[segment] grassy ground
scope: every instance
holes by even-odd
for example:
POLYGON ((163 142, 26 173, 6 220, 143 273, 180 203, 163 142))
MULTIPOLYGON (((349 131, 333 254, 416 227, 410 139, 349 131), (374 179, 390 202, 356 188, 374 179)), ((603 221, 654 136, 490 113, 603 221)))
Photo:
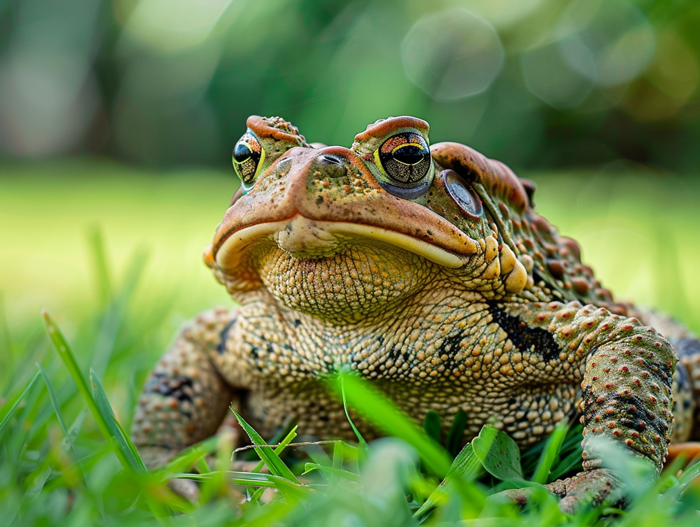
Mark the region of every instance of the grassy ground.
MULTIPOLYGON (((351 406, 370 406, 389 432, 404 438, 371 444, 368 451, 351 446, 305 448, 315 466, 293 461, 291 477, 268 450, 262 449, 273 475, 237 475, 237 486, 218 473, 231 451, 219 444, 219 465, 198 464, 199 472, 212 472, 202 484, 201 503, 193 507, 169 493, 162 483, 208 449, 216 452, 217 444, 208 444, 178 465, 152 475, 143 474, 136 457, 114 423, 97 383, 101 381, 118 421, 127 431, 141 383, 181 322, 202 309, 227 302, 225 293, 202 265, 200 256, 236 187, 234 175, 191 170, 170 174, 150 173, 102 163, 74 162, 41 166, 0 166, 0 398, 0 523, 38 525, 150 523, 220 525, 232 523, 310 525, 387 525, 436 524, 464 519, 467 525, 589 525, 601 511, 572 518, 561 516, 553 500, 542 494, 536 506, 523 513, 487 497, 503 478, 519 480, 516 460, 507 458, 517 476, 489 471, 488 450, 462 453, 460 474, 436 499, 440 505, 433 514, 416 513, 450 467, 451 457, 350 379, 346 394, 351 406), (39 310, 45 307, 55 317, 79 366, 72 376, 51 345, 39 310), (255 490, 267 486, 279 488, 280 494, 255 490), (295 480, 306 467, 312 471, 298 484, 295 480), (249 497, 242 516, 236 502, 249 497), (86 380, 86 393, 79 392, 80 379, 86 380), (87 381, 92 368, 94 383, 87 381)), ((700 185, 669 176, 621 171, 527 175, 539 183, 536 199, 540 212, 583 245, 584 258, 619 296, 664 309, 700 331, 700 284, 695 271, 700 253, 700 185)), ((699 496, 693 488, 678 499, 682 487, 673 473, 658 486, 635 485, 635 504, 615 522, 646 526, 673 521, 680 525, 696 525, 699 496)), ((571 432, 558 456, 555 445, 523 456, 524 478, 542 482, 567 468, 567 454, 576 455, 576 431, 571 432)))

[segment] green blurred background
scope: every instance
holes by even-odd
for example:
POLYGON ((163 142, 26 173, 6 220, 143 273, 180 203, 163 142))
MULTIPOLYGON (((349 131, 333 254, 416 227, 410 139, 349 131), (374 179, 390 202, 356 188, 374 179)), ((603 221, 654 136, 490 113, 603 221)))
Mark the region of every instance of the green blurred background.
POLYGON ((250 114, 279 115, 295 123, 309 140, 350 146, 353 136, 378 118, 409 113, 431 122, 431 142, 446 140, 465 142, 538 182, 537 209, 583 245, 584 258, 620 297, 660 307, 700 330, 700 287, 696 263, 700 257, 700 180, 698 172, 700 129, 700 3, 680 0, 492 0, 450 1, 400 0, 342 2, 333 0, 0 0, 0 345, 17 350, 41 331, 38 310, 46 306, 71 336, 79 333, 79 321, 99 304, 96 257, 89 247, 96 231, 105 239, 105 263, 116 284, 126 272, 131 255, 140 250, 149 255, 133 304, 137 313, 161 313, 162 332, 153 346, 156 355, 184 318, 228 298, 201 263, 201 255, 237 186, 229 155, 250 114))
POLYGON ((427 1, 249 0, 1 0, 0 5, 0 150, 6 158, 30 158, 91 153, 154 166, 207 165, 223 168, 248 114, 281 115, 297 124, 310 139, 348 145, 354 134, 380 117, 407 113, 424 117, 433 124, 433 141, 448 139, 466 142, 519 169, 577 167, 623 159, 681 172, 695 169, 699 153, 690 147, 700 140, 698 96, 700 37, 700 5, 693 1, 515 0, 427 1))

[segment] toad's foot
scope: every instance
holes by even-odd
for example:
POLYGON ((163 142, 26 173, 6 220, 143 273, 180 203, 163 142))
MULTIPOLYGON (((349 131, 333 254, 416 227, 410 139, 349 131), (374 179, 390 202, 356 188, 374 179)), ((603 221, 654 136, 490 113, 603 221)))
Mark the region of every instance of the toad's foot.
MULTIPOLYGON (((564 513, 575 514, 600 506, 615 506, 625 501, 620 481, 611 470, 602 468, 580 473, 573 477, 562 480, 558 480, 546 486, 548 490, 560 498, 559 507, 564 513)), ((523 505, 527 503, 532 494, 532 488, 506 490, 503 494, 516 503, 523 505)))

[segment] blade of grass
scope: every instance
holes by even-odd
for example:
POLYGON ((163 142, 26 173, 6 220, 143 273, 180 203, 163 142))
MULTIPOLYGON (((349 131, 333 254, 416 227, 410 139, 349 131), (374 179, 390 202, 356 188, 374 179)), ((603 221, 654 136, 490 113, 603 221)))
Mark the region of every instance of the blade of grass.
POLYGON ((442 425, 440 415, 432 410, 427 412, 424 419, 423 428, 428 436, 432 439, 439 444, 441 440, 441 427, 442 425))
POLYGON ((447 476, 430 495, 419 509, 413 515, 414 519, 420 517, 440 503, 442 497, 447 495, 452 486, 453 478, 449 476, 457 475, 468 481, 474 480, 481 473, 483 468, 480 461, 474 452, 472 444, 468 442, 454 459, 447 476))
POLYGON ((575 470, 580 471, 582 467, 582 447, 579 446, 579 448, 574 450, 561 461, 557 465, 551 472, 550 477, 552 481, 556 480, 568 473, 575 470))
POLYGON ((44 379, 49 395, 49 397, 61 429, 64 435, 64 441, 66 442, 74 456, 79 468, 80 477, 83 484, 86 485, 86 481, 83 467, 75 447, 73 439, 70 432, 63 419, 62 413, 60 409, 60 404, 56 395, 52 384, 46 372, 42 366, 37 363, 36 365, 44 379))
MULTIPOLYGON (((246 472, 228 471, 224 473, 231 478, 231 482, 237 485, 275 488, 283 492, 291 490, 292 494, 298 498, 304 498, 308 496, 309 488, 305 485, 293 482, 285 477, 272 474, 265 474, 246 472)), ((174 474, 173 477, 179 479, 188 479, 198 481, 205 481, 215 475, 216 471, 205 474, 198 474, 186 473, 174 474)))
POLYGON ((118 458, 124 468, 133 469, 138 466, 125 452, 122 448, 115 448, 112 442, 113 436, 109 425, 105 416, 100 410, 79 368, 72 352, 61 332, 47 311, 42 312, 50 339, 70 373, 93 416, 97 425, 105 439, 109 442, 118 458))
POLYGON ((87 416, 88 412, 88 408, 83 408, 79 413, 72 424, 68 430, 69 435, 72 441, 74 441, 78 434, 87 416))
POLYGON ((683 471, 676 484, 664 493, 664 497, 668 498, 674 502, 678 500, 688 487, 696 478, 700 477, 700 462, 698 462, 683 471))
POLYGON ((12 341, 5 305, 4 294, 0 290, 0 349, 4 349, 5 351, 2 355, 5 357, 11 357, 12 341))
MULTIPOLYGON (((290 431, 274 449, 273 451, 276 455, 280 456, 286 447, 298 436, 296 432, 298 427, 296 424, 290 431)), ((261 460, 251 472, 260 472, 265 463, 261 460)))
POLYGON ((267 504, 263 507, 258 507, 253 517, 246 518, 245 527, 265 527, 283 525, 293 507, 293 505, 280 500, 267 504))
POLYGON ((22 401, 30 391, 39 377, 41 373, 37 372, 17 398, 7 411, 0 422, 0 435, 2 434, 4 429, 7 425, 22 401))
POLYGON ((317 463, 305 463, 305 469, 302 475, 305 475, 315 470, 318 470, 327 474, 332 475, 338 478, 346 479, 351 481, 359 483, 360 481, 360 475, 356 473, 347 470, 336 468, 324 466, 317 463))
POLYGON ((192 466, 200 459, 201 459, 217 450, 217 437, 214 436, 188 447, 180 452, 177 456, 161 467, 151 473, 159 482, 164 482, 175 477, 175 474, 180 473, 192 466))
MULTIPOLYGON (((295 483, 287 478, 282 476, 277 476, 273 474, 256 474, 256 476, 263 476, 270 483, 261 486, 270 486, 277 489, 287 498, 291 497, 300 500, 308 497, 310 489, 306 486, 299 483, 295 483)), ((238 485, 261 485, 260 480, 257 483, 251 482, 252 473, 238 472, 227 472, 232 477, 231 482, 238 485)))
POLYGON ((349 413, 349 408, 348 408, 344 381, 346 376, 342 374, 339 377, 340 389, 344 411, 347 419, 358 440, 359 446, 359 454, 361 459, 363 459, 367 456, 368 447, 367 443, 362 435, 355 425, 349 413))
POLYGON ((94 261, 95 276, 101 303, 106 306, 112 296, 112 291, 110 274, 107 262, 104 239, 102 233, 102 229, 97 225, 93 225, 88 232, 88 241, 94 261))
MULTIPOLYGON (((127 463, 124 468, 129 467, 135 474, 143 476, 149 473, 135 446, 123 429, 115 416, 102 386, 94 371, 90 368, 90 378, 93 389, 94 398, 91 398, 101 419, 111 435, 107 439, 120 460, 127 463)), ((157 497, 146 492, 146 502, 156 519, 162 520, 175 514, 171 508, 157 497)))
POLYGON ((460 447, 462 443, 467 421, 467 414, 460 408, 457 412, 454 418, 448 434, 446 445, 448 451, 451 455, 456 457, 460 451, 460 447))
POLYGON ((231 409, 239 423, 251 440, 255 446, 255 450, 258 455, 265 463, 272 474, 285 478, 294 483, 299 483, 297 478, 275 452, 270 446, 257 446, 260 445, 267 445, 263 439, 236 411, 231 409))
POLYGON ((148 251, 141 249, 135 252, 131 258, 124 280, 118 293, 108 305, 103 317, 97 337, 97 341, 92 349, 92 353, 88 361, 99 377, 103 376, 115 349, 115 343, 125 319, 128 305, 141 277, 148 259, 148 251))
POLYGON ((125 432, 116 418, 102 386, 98 378, 92 369, 90 371, 90 378, 93 388, 93 393, 96 404, 108 428, 113 439, 117 444, 118 449, 121 451, 133 470, 138 473, 147 474, 148 472, 134 444, 125 432))
POLYGON ((446 452, 420 429, 388 399, 369 383, 352 374, 341 374, 341 387, 351 405, 378 428, 388 435, 399 437, 415 448, 421 458, 432 471, 437 475, 444 478, 448 472, 451 465, 449 457, 446 452))
MULTIPOLYGON (((284 421, 282 426, 277 429, 273 435, 267 442, 268 445, 278 445, 295 426, 295 421, 289 418, 284 421)), ((238 459, 251 461, 260 460, 255 451, 249 452, 251 445, 247 445, 247 446, 234 449, 231 455, 231 462, 233 459, 234 455, 240 456, 238 459)))
MULTIPOLYGON (((335 470, 343 470, 343 464, 345 459, 343 442, 338 441, 333 444, 333 453, 331 461, 331 468, 335 470)), ((328 484, 327 495, 333 493, 341 481, 337 478, 329 478, 328 484)), ((357 465, 353 464, 356 469, 354 473, 359 475, 357 472, 357 465)))
POLYGON ((163 466, 151 472, 154 479, 160 483, 165 483, 175 478, 177 474, 181 473, 194 465, 199 469, 198 461, 201 460, 205 461, 205 470, 201 472, 211 472, 204 458, 216 450, 218 438, 213 436, 188 447, 183 450, 176 456, 163 466))
POLYGON ((568 431, 568 422, 564 421, 560 421, 556 426, 554 430, 548 439, 545 447, 539 459, 538 464, 532 477, 532 481, 542 484, 546 484, 555 460, 558 455, 564 440, 568 431))
POLYGON ((682 489, 682 491, 691 483, 697 478, 700 477, 700 461, 690 467, 685 469, 679 479, 679 485, 682 489))
MULTIPOLYGON (((225 476, 225 472, 231 469, 231 457, 235 439, 233 434, 224 432, 216 435, 216 449, 214 459, 214 468, 215 474, 201 485, 199 489, 199 503, 204 504, 209 503, 215 496, 227 494, 228 481, 225 476)), ((197 461, 196 468, 201 473, 208 473, 212 471, 207 459, 203 457, 197 461)))
POLYGON ((262 496, 265 490, 264 486, 259 488, 257 489, 251 494, 249 494, 250 500, 252 502, 257 502, 262 496))
POLYGON ((196 467, 200 474, 206 474, 212 472, 211 468, 207 462, 205 458, 199 458, 195 463, 195 467, 196 467))
POLYGON ((339 440, 339 442, 334 443, 333 448, 332 467, 335 469, 340 469, 343 464, 343 451, 342 444, 339 440))

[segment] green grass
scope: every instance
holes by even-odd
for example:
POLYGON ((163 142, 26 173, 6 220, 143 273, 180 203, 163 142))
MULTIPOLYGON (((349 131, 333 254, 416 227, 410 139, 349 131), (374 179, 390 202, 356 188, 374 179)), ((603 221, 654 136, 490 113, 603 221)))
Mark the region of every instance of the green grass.
MULTIPOLYGON (((572 518, 560 513, 555 500, 538 486, 575 470, 580 462, 580 429, 561 429, 547 442, 519 455, 508 438, 487 428, 476 442, 460 451, 452 437, 439 437, 440 422, 430 415, 419 429, 387 402, 354 378, 343 378, 342 390, 333 379, 328 386, 393 437, 367 445, 342 443, 294 447, 294 430, 280 441, 293 444, 274 449, 261 444, 253 429, 248 431, 270 473, 228 473, 231 446, 223 438, 198 444, 161 469, 147 474, 127 435, 142 382, 181 322, 201 309, 226 302, 225 293, 200 262, 201 249, 208 242, 236 186, 232 175, 192 171, 169 175, 148 173, 91 162, 29 167, 5 167, 0 178, 0 512, 0 524, 19 525, 382 525, 442 525, 462 521, 464 525, 628 525, 633 526, 696 525, 700 498, 698 487, 687 487, 694 470, 680 476, 675 466, 657 484, 643 483, 634 465, 619 466, 635 482, 627 511, 598 510, 572 518), (189 503, 171 492, 165 484, 173 477, 186 475, 199 481, 199 503, 189 503), (514 486, 533 486, 533 504, 524 511, 491 495, 514 486), (50 334, 39 312, 44 306, 58 322, 50 334)), ((541 185, 536 195, 539 211, 583 244, 584 257, 619 295, 663 308, 700 330, 700 284, 694 272, 700 253, 700 219, 694 207, 700 200, 700 185, 665 176, 633 173, 530 174, 541 185)), ((454 436, 465 426, 456 422, 454 436)))

